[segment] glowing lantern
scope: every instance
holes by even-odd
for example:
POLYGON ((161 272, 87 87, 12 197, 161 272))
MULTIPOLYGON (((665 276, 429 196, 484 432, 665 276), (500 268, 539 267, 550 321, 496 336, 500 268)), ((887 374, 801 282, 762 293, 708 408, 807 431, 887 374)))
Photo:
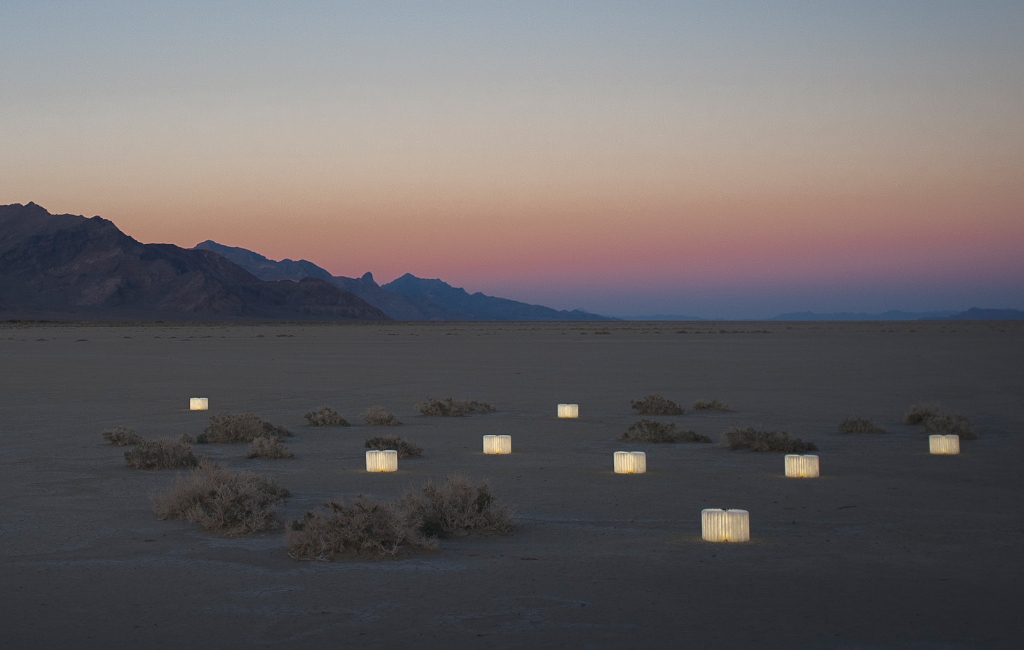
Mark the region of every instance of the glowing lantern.
POLYGON ((366 467, 368 472, 395 472, 398 468, 398 452, 395 450, 368 450, 366 453, 366 467))
POLYGON ((624 474, 641 474, 646 472, 646 457, 645 452, 641 452, 635 451, 631 452, 625 451, 616 451, 614 454, 614 472, 624 474))
POLYGON ((702 528, 702 536, 705 541, 714 542, 745 542, 750 540, 749 527, 749 511, 736 509, 725 510, 715 508, 701 510, 702 528))
POLYGON ((579 409, 578 404, 558 404, 558 418, 578 418, 579 409))
POLYGON ((785 476, 799 478, 814 478, 819 477, 819 459, 817 455, 807 455, 789 454, 785 456, 785 476))
POLYGON ((952 435, 929 435, 929 449, 931 454, 946 455, 955 455, 960 453, 959 436, 954 434, 952 435))
POLYGON ((194 411, 199 410, 203 411, 208 410, 208 398, 204 397, 191 397, 190 400, 190 410, 194 411))
POLYGON ((511 436, 507 435, 483 435, 483 454, 511 454, 511 436))

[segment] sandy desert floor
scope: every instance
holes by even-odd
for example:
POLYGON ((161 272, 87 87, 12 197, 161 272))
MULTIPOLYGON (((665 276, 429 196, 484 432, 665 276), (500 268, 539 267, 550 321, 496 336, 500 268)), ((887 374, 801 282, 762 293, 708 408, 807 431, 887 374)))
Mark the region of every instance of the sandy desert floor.
POLYGON ((305 648, 372 647, 587 648, 1018 648, 1024 646, 1024 323, 673 323, 44 326, 0 325, 0 562, 0 645, 6 648, 305 648), (293 493, 279 513, 291 519, 331 497, 365 494, 387 499, 454 470, 490 482, 496 494, 518 512, 515 535, 445 539, 436 551, 385 561, 296 562, 286 555, 281 532, 240 539, 213 537, 189 523, 158 520, 148 497, 173 485, 176 472, 127 469, 120 448, 104 444, 99 432, 120 423, 149 438, 201 432, 210 413, 250 411, 294 431, 291 460, 245 460, 246 445, 195 447, 203 455, 276 478, 293 493), (785 479, 782 455, 731 451, 717 444, 629 445, 616 439, 636 417, 629 402, 655 392, 687 406, 686 414, 666 419, 714 438, 733 425, 785 430, 818 444, 823 476, 817 480, 785 479), (396 432, 426 448, 423 459, 403 460, 398 474, 366 474, 362 441, 384 428, 310 428, 301 415, 326 403, 355 423, 366 407, 381 403, 406 423, 396 432), (931 400, 971 418, 982 437, 963 443, 960 457, 930 456, 923 430, 900 423, 908 406, 931 400), (707 507, 744 508, 751 512, 751 543, 709 544, 700 539, 700 510, 707 507), (493 403, 499 413, 457 419, 421 418, 413 406, 425 398, 450 396, 493 403), (647 451, 649 472, 636 477, 612 473, 612 453, 621 448, 647 451), (840 435, 835 426, 848 415, 871 418, 889 434, 840 435), (511 434, 513 456, 483 456, 482 434, 511 434), (688 407, 698 398, 722 398, 735 412, 695 413, 688 407), (558 402, 579 403, 579 420, 555 419, 558 402), (209 396, 209 413, 187 411, 190 396, 209 396))

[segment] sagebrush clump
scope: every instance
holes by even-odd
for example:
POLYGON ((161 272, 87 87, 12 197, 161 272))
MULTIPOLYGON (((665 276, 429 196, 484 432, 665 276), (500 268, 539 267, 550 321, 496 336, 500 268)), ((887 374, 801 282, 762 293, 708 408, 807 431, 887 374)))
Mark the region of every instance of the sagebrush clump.
POLYGON ((727 412, 731 410, 729 406, 723 402, 717 399, 710 400, 699 400, 693 403, 693 410, 698 410, 722 412, 727 412))
POLYGON ((116 426, 111 429, 103 430, 102 437, 112 445, 117 446, 126 446, 137 445, 145 441, 131 428, 120 426, 116 426))
POLYGON ((724 441, 731 450, 748 449, 752 451, 762 452, 799 453, 818 450, 814 443, 791 437, 784 431, 764 431, 748 427, 746 428, 738 428, 727 431, 723 434, 724 441))
POLYGON ((904 418, 904 423, 908 425, 923 425, 930 418, 942 412, 941 406, 936 403, 921 403, 912 405, 904 418))
POLYGON ((310 426, 334 426, 347 427, 351 425, 337 412, 327 406, 322 406, 314 411, 308 412, 303 416, 310 426))
POLYGON ((845 418, 838 426, 838 432, 850 434, 877 433, 886 433, 886 431, 874 424, 871 420, 862 418, 845 418))
POLYGON ((366 440, 364 444, 366 449, 385 450, 397 450, 399 458, 416 457, 422 456, 423 449, 417 445, 401 438, 397 436, 378 436, 366 440))
POLYGON ((402 424, 393 413, 388 412, 381 406, 371 406, 361 415, 369 426, 394 426, 402 424))
POLYGON ((186 435, 175 438, 169 438, 150 441, 141 441, 133 448, 124 453, 125 462, 127 466, 138 469, 174 469, 195 467, 198 463, 198 459, 193 453, 191 445, 192 439, 186 435))
POLYGON ((628 442, 663 443, 710 443, 711 439, 707 436, 701 435, 689 430, 679 430, 674 423, 663 423, 643 418, 633 424, 620 436, 620 440, 628 442))
POLYGON ((276 481, 248 472, 235 472, 205 460, 199 466, 183 477, 179 476, 174 487, 167 492, 152 498, 156 514, 162 519, 177 519, 199 524, 204 530, 227 536, 238 536, 278 528, 280 524, 275 517, 276 503, 289 496, 289 492, 278 485, 276 481))
POLYGON ((680 415, 684 413, 684 409, 679 406, 675 403, 659 395, 649 395, 639 400, 631 400, 631 407, 641 415, 680 415))
POLYGON ((474 400, 455 400, 450 397, 445 397, 439 400, 429 398, 424 402, 418 404, 416 408, 422 415, 430 417, 462 417, 466 415, 485 414, 498 410, 487 403, 478 402, 474 400))
POLYGON ((273 437, 280 438, 293 436, 292 432, 285 428, 265 421, 251 412, 237 414, 223 413, 211 415, 209 419, 209 424, 197 438, 197 443, 227 444, 239 442, 251 442, 258 437, 273 437))
POLYGON ((277 437, 261 436, 253 439, 246 458, 275 459, 292 458, 294 455, 277 437))
POLYGON ((957 435, 963 440, 972 440, 978 438, 978 434, 966 417, 957 414, 945 413, 940 413, 932 416, 924 422, 925 432, 929 434, 953 435, 957 435))
POLYGON ((417 523, 420 532, 429 537, 463 536, 473 533, 510 533, 514 525, 509 509, 497 501, 486 482, 475 484, 464 476, 450 473, 442 484, 436 484, 429 481, 418 491, 409 492, 399 500, 399 504, 408 512, 417 523))

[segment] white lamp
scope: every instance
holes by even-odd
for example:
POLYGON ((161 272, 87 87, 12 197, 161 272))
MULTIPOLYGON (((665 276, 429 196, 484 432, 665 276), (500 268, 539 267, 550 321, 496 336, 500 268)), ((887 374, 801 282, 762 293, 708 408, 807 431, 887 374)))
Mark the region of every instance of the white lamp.
POLYGON ((816 455, 807 455, 789 454, 785 456, 785 476, 799 478, 815 478, 819 477, 819 457, 816 455))
POLYGON ((929 450, 931 454, 946 455, 955 455, 960 453, 959 436, 954 434, 952 435, 929 435, 929 450))
POLYGON ((579 409, 578 404, 558 404, 558 418, 578 418, 579 409))
POLYGON ((366 468, 368 472, 395 472, 398 468, 398 452, 395 450, 368 450, 366 453, 366 468))
POLYGON ((624 474, 642 474, 646 472, 646 457, 645 452, 616 451, 614 454, 614 472, 624 474))
POLYGON ((203 411, 208 410, 208 398, 204 397, 191 397, 189 406, 191 411, 201 410, 203 411))
POLYGON ((749 511, 736 509, 725 510, 714 508, 701 510, 702 528, 702 536, 705 541, 714 542, 745 542, 750 540, 749 525, 749 511))
POLYGON ((507 435, 483 435, 483 453, 492 455, 497 454, 511 454, 511 436, 507 435))

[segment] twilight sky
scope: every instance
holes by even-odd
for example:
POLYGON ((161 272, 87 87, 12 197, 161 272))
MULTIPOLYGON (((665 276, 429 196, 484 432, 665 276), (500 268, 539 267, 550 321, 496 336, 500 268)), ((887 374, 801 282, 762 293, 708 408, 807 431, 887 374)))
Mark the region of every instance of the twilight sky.
POLYGON ((972 306, 1024 308, 1024 5, 1015 1, 696 2, 590 1, 189 2, 0 0, 0 204, 36 202, 52 212, 105 216, 137 240, 192 246, 205 239, 252 249, 272 258, 306 258, 341 276, 372 272, 381 284, 407 272, 502 297, 614 315, 669 313, 711 317, 765 317, 788 311, 962 310, 972 306))

